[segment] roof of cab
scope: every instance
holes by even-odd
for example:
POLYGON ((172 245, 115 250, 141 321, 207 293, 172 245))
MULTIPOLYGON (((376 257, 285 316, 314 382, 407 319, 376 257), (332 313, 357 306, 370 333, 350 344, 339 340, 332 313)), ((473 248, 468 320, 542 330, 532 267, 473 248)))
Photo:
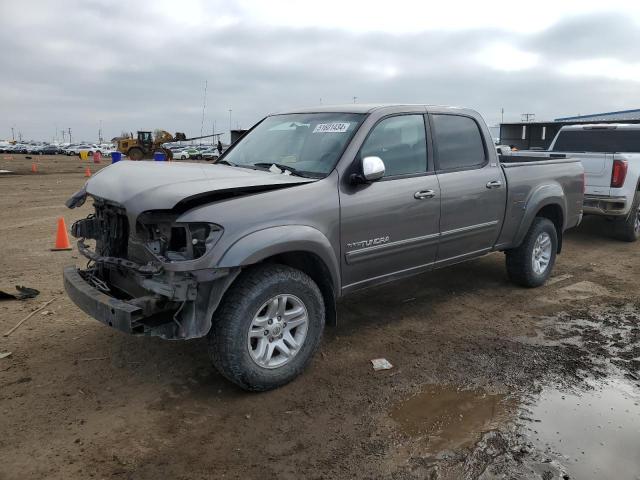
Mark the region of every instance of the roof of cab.
POLYGON ((403 106, 411 107, 422 106, 428 109, 448 109, 464 111, 470 111, 466 108, 456 107, 422 104, 386 104, 382 103, 376 104, 357 104, 322 105, 301 108, 278 112, 274 114, 318 113, 359 113, 361 114, 370 113, 377 110, 392 109, 396 109, 403 106))

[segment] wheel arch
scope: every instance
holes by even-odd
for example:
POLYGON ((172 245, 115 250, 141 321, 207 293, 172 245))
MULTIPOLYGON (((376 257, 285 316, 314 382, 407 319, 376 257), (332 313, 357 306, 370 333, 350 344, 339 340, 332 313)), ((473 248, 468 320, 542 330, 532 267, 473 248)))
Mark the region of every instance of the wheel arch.
POLYGON ((566 199, 562 187, 557 183, 552 183, 543 185, 536 189, 529 197, 526 203, 525 213, 515 236, 514 246, 519 246, 523 241, 533 222, 536 217, 540 217, 547 218, 553 222, 556 228, 558 240, 558 246, 557 253, 561 253, 563 233, 565 229, 566 215, 566 199))
POLYGON ((220 268, 246 267, 260 263, 274 263, 286 265, 301 270, 311 278, 319 287, 323 296, 327 317, 326 324, 335 324, 337 320, 336 301, 339 294, 340 284, 339 268, 336 256, 327 237, 318 230, 309 226, 296 225, 274 227, 268 228, 248 235, 235 242, 223 255, 217 265, 220 268))

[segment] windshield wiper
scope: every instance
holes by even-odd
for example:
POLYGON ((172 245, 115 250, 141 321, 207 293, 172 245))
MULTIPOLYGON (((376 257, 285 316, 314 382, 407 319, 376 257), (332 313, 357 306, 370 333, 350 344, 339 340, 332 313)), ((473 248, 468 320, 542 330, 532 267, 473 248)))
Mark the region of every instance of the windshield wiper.
POLYGON ((257 167, 263 167, 268 169, 273 166, 275 166, 283 172, 288 170, 291 174, 305 178, 314 178, 314 172, 306 172, 298 170, 290 166, 282 164, 271 162, 259 162, 259 163, 252 164, 257 167))

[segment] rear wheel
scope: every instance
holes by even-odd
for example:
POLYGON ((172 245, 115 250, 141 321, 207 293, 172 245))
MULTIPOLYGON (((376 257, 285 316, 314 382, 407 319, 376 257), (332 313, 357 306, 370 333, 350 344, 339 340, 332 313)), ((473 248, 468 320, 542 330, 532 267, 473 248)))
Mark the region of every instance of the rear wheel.
POLYGON ((622 219, 617 219, 615 223, 615 230, 617 238, 624 241, 631 242, 637 241, 640 237, 640 191, 635 194, 630 211, 627 217, 622 219))
POLYGON ((290 382, 302 372, 318 348, 325 323, 325 309, 321 293, 314 281, 301 271, 281 265, 266 264, 254 267, 241 274, 226 294, 215 316, 208 339, 210 356, 216 369, 229 380, 245 390, 262 391, 273 389, 290 382))
POLYGON ((520 247, 506 251, 506 263, 508 276, 512 282, 527 287, 536 287, 545 283, 552 271, 555 261, 558 243, 558 238, 555 226, 549 219, 536 216, 520 247))
POLYGON ((144 155, 144 153, 142 149, 138 147, 133 147, 128 151, 127 156, 128 156, 130 160, 139 160, 143 159, 144 155))

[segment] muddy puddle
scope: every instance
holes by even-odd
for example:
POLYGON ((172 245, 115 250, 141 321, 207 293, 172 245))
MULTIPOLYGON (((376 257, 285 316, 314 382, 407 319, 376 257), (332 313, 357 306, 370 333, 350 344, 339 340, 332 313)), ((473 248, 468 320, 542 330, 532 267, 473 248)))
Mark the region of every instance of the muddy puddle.
POLYGON ((640 389, 627 379, 612 379, 590 386, 594 389, 569 394, 556 390, 544 390, 533 405, 524 409, 530 415, 531 421, 526 424, 526 433, 536 447, 551 456, 557 456, 571 478, 586 479, 597 479, 610 478, 635 480, 640 478, 640 389))
POLYGON ((507 389, 509 394, 499 394, 479 389, 467 389, 455 386, 427 385, 417 394, 397 403, 389 412, 396 428, 410 438, 414 455, 433 459, 441 473, 449 471, 441 478, 491 478, 596 479, 610 478, 640 480, 640 309, 636 304, 591 306, 586 310, 570 314, 565 312, 541 319, 539 330, 531 337, 514 339, 518 344, 527 346, 526 352, 535 352, 533 359, 541 376, 532 376, 530 387, 507 389), (444 452, 458 452, 450 456, 444 452))
POLYGON ((443 450, 451 450, 471 445, 479 440, 482 434, 503 424, 513 416, 516 403, 505 395, 488 393, 483 390, 460 390, 451 386, 430 385, 418 394, 397 405, 390 413, 391 418, 396 421, 405 434, 418 438, 424 444, 426 451, 435 454, 443 450))

